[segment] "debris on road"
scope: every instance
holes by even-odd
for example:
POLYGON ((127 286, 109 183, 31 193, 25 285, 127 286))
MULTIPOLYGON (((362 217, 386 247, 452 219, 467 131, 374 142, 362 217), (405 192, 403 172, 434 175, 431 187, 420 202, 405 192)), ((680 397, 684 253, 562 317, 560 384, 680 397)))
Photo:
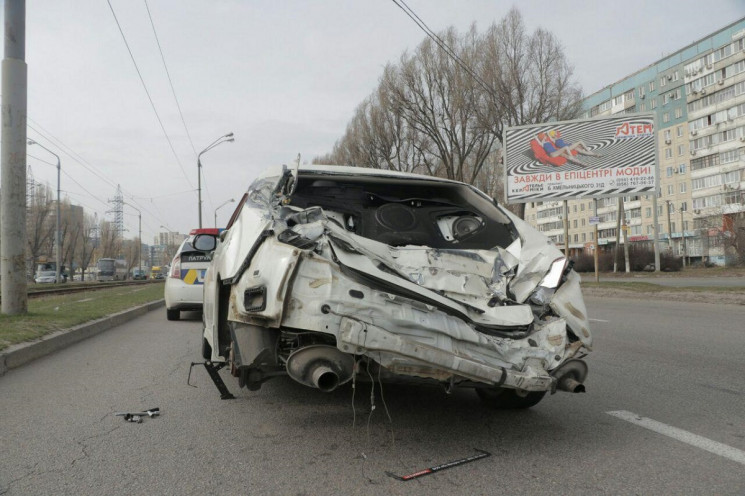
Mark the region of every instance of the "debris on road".
POLYGON ((478 454, 452 461, 439 465, 421 470, 408 475, 400 476, 388 471, 385 473, 391 477, 401 481, 407 481, 443 470, 468 463, 473 461, 491 456, 491 453, 486 451, 474 448, 478 453, 478 454))
POLYGON ((142 423, 142 418, 146 416, 151 417, 159 416, 160 412, 159 408, 153 408, 140 412, 117 412, 113 415, 118 416, 123 416, 125 421, 136 423, 142 423))

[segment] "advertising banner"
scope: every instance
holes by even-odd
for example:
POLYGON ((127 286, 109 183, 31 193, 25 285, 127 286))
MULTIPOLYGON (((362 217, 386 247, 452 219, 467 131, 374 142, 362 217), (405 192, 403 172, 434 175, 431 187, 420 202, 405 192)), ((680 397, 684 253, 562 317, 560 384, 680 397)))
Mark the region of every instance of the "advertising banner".
POLYGON ((567 200, 583 197, 607 197, 653 193, 657 184, 656 145, 654 114, 626 114, 622 116, 558 122, 507 128, 505 132, 504 168, 505 172, 505 198, 507 203, 516 203, 537 201, 567 200))

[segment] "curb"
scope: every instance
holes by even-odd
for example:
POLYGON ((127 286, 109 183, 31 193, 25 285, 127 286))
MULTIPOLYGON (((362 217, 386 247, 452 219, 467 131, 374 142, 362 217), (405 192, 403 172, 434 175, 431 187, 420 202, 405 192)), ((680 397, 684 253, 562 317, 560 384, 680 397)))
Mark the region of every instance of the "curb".
POLYGON ((21 366, 27 363, 62 349, 83 340, 146 314, 150 311, 164 306, 165 302, 161 299, 111 315, 107 317, 83 324, 64 330, 55 332, 45 336, 37 341, 13 345, 0 353, 0 376, 4 375, 7 371, 21 366))

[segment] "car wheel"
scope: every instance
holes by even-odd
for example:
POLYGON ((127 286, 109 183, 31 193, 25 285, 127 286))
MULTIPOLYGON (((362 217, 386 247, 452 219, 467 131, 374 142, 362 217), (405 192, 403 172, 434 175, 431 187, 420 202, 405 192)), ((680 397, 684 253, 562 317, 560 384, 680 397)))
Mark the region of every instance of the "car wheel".
POLYGON ((497 409, 526 409, 534 406, 542 400, 546 393, 545 391, 537 392, 529 392, 523 396, 513 389, 501 388, 476 388, 476 393, 484 404, 489 407, 497 409))
POLYGON ((174 321, 179 320, 180 316, 180 312, 179 310, 171 309, 167 309, 167 319, 170 321, 174 321))

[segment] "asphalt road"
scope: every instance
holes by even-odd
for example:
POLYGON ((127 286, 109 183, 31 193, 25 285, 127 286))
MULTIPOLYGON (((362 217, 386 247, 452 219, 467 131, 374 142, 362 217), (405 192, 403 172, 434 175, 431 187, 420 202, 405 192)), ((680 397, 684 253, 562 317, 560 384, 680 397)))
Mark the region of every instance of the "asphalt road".
POLYGON ((595 335, 595 350, 588 359, 590 370, 586 394, 556 393, 528 411, 494 411, 484 408, 470 390, 448 395, 438 388, 387 386, 377 391, 372 414, 369 382, 323 394, 282 377, 269 382, 258 392, 237 389, 237 382, 221 371, 237 400, 221 401, 203 368, 193 370, 197 389, 186 385, 189 363, 199 359, 199 314, 187 321, 167 322, 164 310, 154 312, 0 377, 0 495, 42 494, 252 494, 467 494, 554 495, 558 494, 745 495, 745 389, 742 353, 745 348, 745 307, 590 297, 587 301, 595 335), (493 456, 403 483, 386 475, 386 471, 405 474, 474 454, 474 447, 491 452, 493 456), (159 407, 163 415, 134 425, 112 415, 115 411, 159 407))

